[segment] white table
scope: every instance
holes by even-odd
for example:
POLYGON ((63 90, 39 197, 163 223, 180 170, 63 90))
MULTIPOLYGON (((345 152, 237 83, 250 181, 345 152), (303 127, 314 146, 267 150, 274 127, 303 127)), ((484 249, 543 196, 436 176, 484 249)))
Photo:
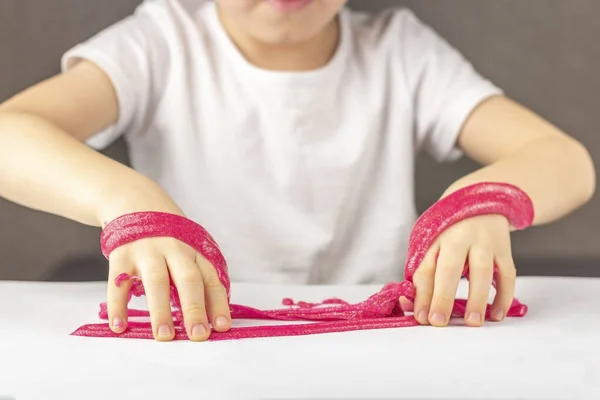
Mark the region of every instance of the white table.
MULTIPOLYGON (((83 324, 97 322, 98 303, 105 299, 105 285, 101 283, 36 283, 0 282, 0 395, 18 400, 41 399, 295 399, 595 399, 600 399, 600 279, 519 278, 517 289, 518 298, 531 308, 526 318, 513 318, 498 324, 488 323, 482 329, 453 326, 447 328, 417 327, 308 336, 197 343, 186 341, 163 343, 148 340, 87 338, 70 336, 70 332, 83 324)), ((232 302, 265 308, 279 307, 281 299, 288 296, 298 300, 317 301, 325 297, 338 296, 350 301, 361 301, 381 286, 339 287, 292 287, 234 284, 232 302)), ((137 299, 136 306, 144 305, 144 299, 137 299)))

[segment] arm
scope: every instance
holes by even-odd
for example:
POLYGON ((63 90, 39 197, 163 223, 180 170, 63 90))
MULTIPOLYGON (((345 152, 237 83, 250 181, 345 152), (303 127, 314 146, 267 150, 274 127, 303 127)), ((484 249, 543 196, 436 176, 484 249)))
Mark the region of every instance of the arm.
MULTIPOLYGON (((0 106, 0 195, 27 207, 58 215, 90 225, 101 226, 122 215, 138 211, 159 211, 182 215, 178 207, 155 183, 129 168, 87 147, 82 141, 118 121, 118 102, 113 85, 105 74, 91 63, 82 61, 68 72, 33 87, 0 106)), ((188 336, 194 340, 205 340, 209 335, 207 311, 216 329, 223 331, 230 328, 230 316, 226 292, 222 285, 211 284, 218 281, 217 273, 209 262, 198 256, 192 248, 176 241, 161 237, 137 241, 121 247, 110 256, 109 283, 122 273, 141 275, 145 285, 154 335, 159 340, 170 340, 175 336, 170 304, 170 278, 176 283, 181 300, 188 336), (225 317, 225 325, 216 323, 225 317)), ((126 329, 129 287, 109 284, 107 290, 108 312, 112 331, 121 332, 126 329)))
POLYGON ((470 184, 486 181, 506 182, 518 186, 530 196, 534 204, 535 214, 534 226, 552 222, 567 215, 590 200, 595 190, 595 172, 592 160, 584 146, 549 123, 517 103, 503 96, 496 96, 485 101, 475 109, 465 123, 458 139, 458 145, 466 155, 485 166, 453 183, 445 192, 444 196, 470 184))
POLYGON ((153 182, 131 169, 93 150, 82 143, 95 133, 114 123, 118 116, 118 106, 114 89, 107 76, 91 62, 82 61, 67 73, 55 76, 19 94, 0 105, 0 196, 27 207, 57 215, 89 225, 98 226, 124 213, 145 209, 180 212, 171 200, 153 182))
MULTIPOLYGON (((501 91, 481 76, 463 56, 435 33, 412 16, 405 20, 404 46, 405 72, 414 100, 417 144, 439 161, 452 160, 454 147, 458 146, 467 156, 484 165, 481 169, 459 179, 447 188, 443 196, 475 183, 487 181, 510 183, 524 190, 534 202, 534 225, 549 223, 566 215, 590 200, 595 188, 595 173, 590 156, 582 145, 527 109, 501 95, 501 91)), ((415 315, 420 323, 446 327, 450 318, 456 293, 465 264, 468 263, 470 278, 466 317, 467 325, 478 326, 483 323, 493 277, 494 265, 498 267, 497 291, 489 313, 495 321, 503 320, 510 308, 514 295, 516 271, 511 250, 509 225, 504 217, 494 215, 466 219, 448 228, 431 247, 414 276, 417 293, 414 306, 415 315)))
MULTIPOLYGON (((458 145, 468 156, 486 166, 452 183, 443 196, 469 185, 487 181, 509 183, 517 186, 526 192, 532 200, 535 212, 534 224, 539 225, 551 222, 568 214, 591 199, 595 189, 595 173, 591 157, 582 145, 528 110, 503 96, 494 96, 483 102, 468 117, 459 135, 458 145)), ((511 251, 509 230, 505 219, 494 216, 485 216, 462 221, 444 232, 430 250, 414 277, 417 293, 414 308, 418 321, 423 324, 431 323, 436 326, 446 326, 454 304, 454 298, 465 263, 469 263, 470 283, 465 318, 468 325, 479 326, 483 323, 493 277, 493 265, 497 266, 499 271, 496 280, 496 295, 489 311, 492 319, 500 322, 508 314, 514 298, 516 271, 511 251)))

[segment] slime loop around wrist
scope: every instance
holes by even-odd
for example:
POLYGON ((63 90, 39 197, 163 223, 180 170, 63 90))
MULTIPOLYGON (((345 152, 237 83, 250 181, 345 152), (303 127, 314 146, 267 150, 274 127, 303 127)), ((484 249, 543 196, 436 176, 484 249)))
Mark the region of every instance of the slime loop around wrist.
MULTIPOLYGON (((496 214, 505 216, 512 226, 518 230, 527 228, 532 224, 534 214, 532 201, 523 191, 512 185, 501 183, 479 183, 461 189, 441 199, 420 216, 416 222, 411 233, 405 266, 405 279, 401 282, 391 282, 362 302, 352 304, 337 298, 327 299, 319 303, 295 302, 291 299, 283 299, 284 308, 265 310, 230 303, 232 319, 278 320, 297 322, 289 325, 268 325, 233 327, 227 332, 211 331, 209 341, 266 337, 293 336, 362 330, 394 328, 420 325, 414 317, 401 308, 399 298, 404 297, 411 301, 415 299, 416 289, 413 283, 413 277, 428 250, 438 236, 451 226, 465 219, 482 215, 496 214)), ((120 217, 111 222, 102 230, 101 241, 103 255, 108 258, 113 250, 130 242, 151 237, 172 237, 189 245, 200 253, 214 266, 230 300, 231 288, 226 261, 216 242, 205 229, 196 223, 182 216, 157 212, 138 212, 120 217)), ((90 324, 82 326, 71 334, 76 336, 154 339, 150 322, 129 320, 126 331, 119 334, 113 332, 107 323, 90 324)), ((171 282, 171 302, 175 327, 175 340, 188 340, 176 287, 171 282)), ((141 277, 120 274, 113 283, 119 285, 126 280, 131 280, 129 299, 145 295, 141 277)), ((527 306, 514 299, 506 317, 524 317, 527 312, 527 306)), ((452 318, 465 317, 466 299, 455 299, 452 318)), ((149 317, 149 311, 128 309, 128 317, 149 317)), ((101 303, 99 315, 101 319, 108 319, 106 303, 101 303)), ((464 264, 463 277, 469 278, 468 264, 464 264)), ((494 279, 492 283, 495 288, 498 269, 494 265, 494 279)), ((489 304, 485 316, 489 319, 489 304)))

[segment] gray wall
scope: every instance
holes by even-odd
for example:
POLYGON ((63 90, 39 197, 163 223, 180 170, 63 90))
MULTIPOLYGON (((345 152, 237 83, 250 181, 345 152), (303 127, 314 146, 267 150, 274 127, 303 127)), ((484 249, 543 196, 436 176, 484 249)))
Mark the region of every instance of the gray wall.
MULTIPOLYGON (((600 91, 600 51, 597 43, 600 33, 597 17, 600 13, 600 1, 594 0, 405 0, 350 0, 351 6, 359 9, 380 8, 392 5, 408 5, 422 19, 433 26, 472 61, 481 72, 505 89, 507 93, 569 132, 589 147, 597 163, 600 155, 600 101, 597 96, 600 91)), ((68 48, 131 12, 139 0, 52 0, 1 0, 0 5, 0 101, 36 82, 57 72, 60 55, 68 48)), ((25 209, 0 199, 0 279, 104 279, 105 264, 99 252, 97 229, 82 226, 66 220, 25 209)), ((558 223, 514 234, 513 244, 516 261, 521 274, 600 276, 600 250, 597 223, 600 219, 600 203, 596 197, 589 205, 558 223)), ((455 179, 477 167, 473 163, 463 160, 450 166, 440 166, 423 156, 418 162, 418 188, 417 201, 422 211, 455 179)), ((127 153, 123 143, 116 143, 106 153, 125 162, 127 153)))

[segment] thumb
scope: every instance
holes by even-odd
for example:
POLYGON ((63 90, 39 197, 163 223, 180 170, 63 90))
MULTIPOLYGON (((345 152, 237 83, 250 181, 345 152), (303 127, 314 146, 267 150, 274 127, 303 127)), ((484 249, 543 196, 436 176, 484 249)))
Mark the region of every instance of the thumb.
POLYGON ((414 311, 414 304, 409 300, 405 297, 401 296, 403 297, 400 297, 399 301, 401 308, 405 311, 414 311))

